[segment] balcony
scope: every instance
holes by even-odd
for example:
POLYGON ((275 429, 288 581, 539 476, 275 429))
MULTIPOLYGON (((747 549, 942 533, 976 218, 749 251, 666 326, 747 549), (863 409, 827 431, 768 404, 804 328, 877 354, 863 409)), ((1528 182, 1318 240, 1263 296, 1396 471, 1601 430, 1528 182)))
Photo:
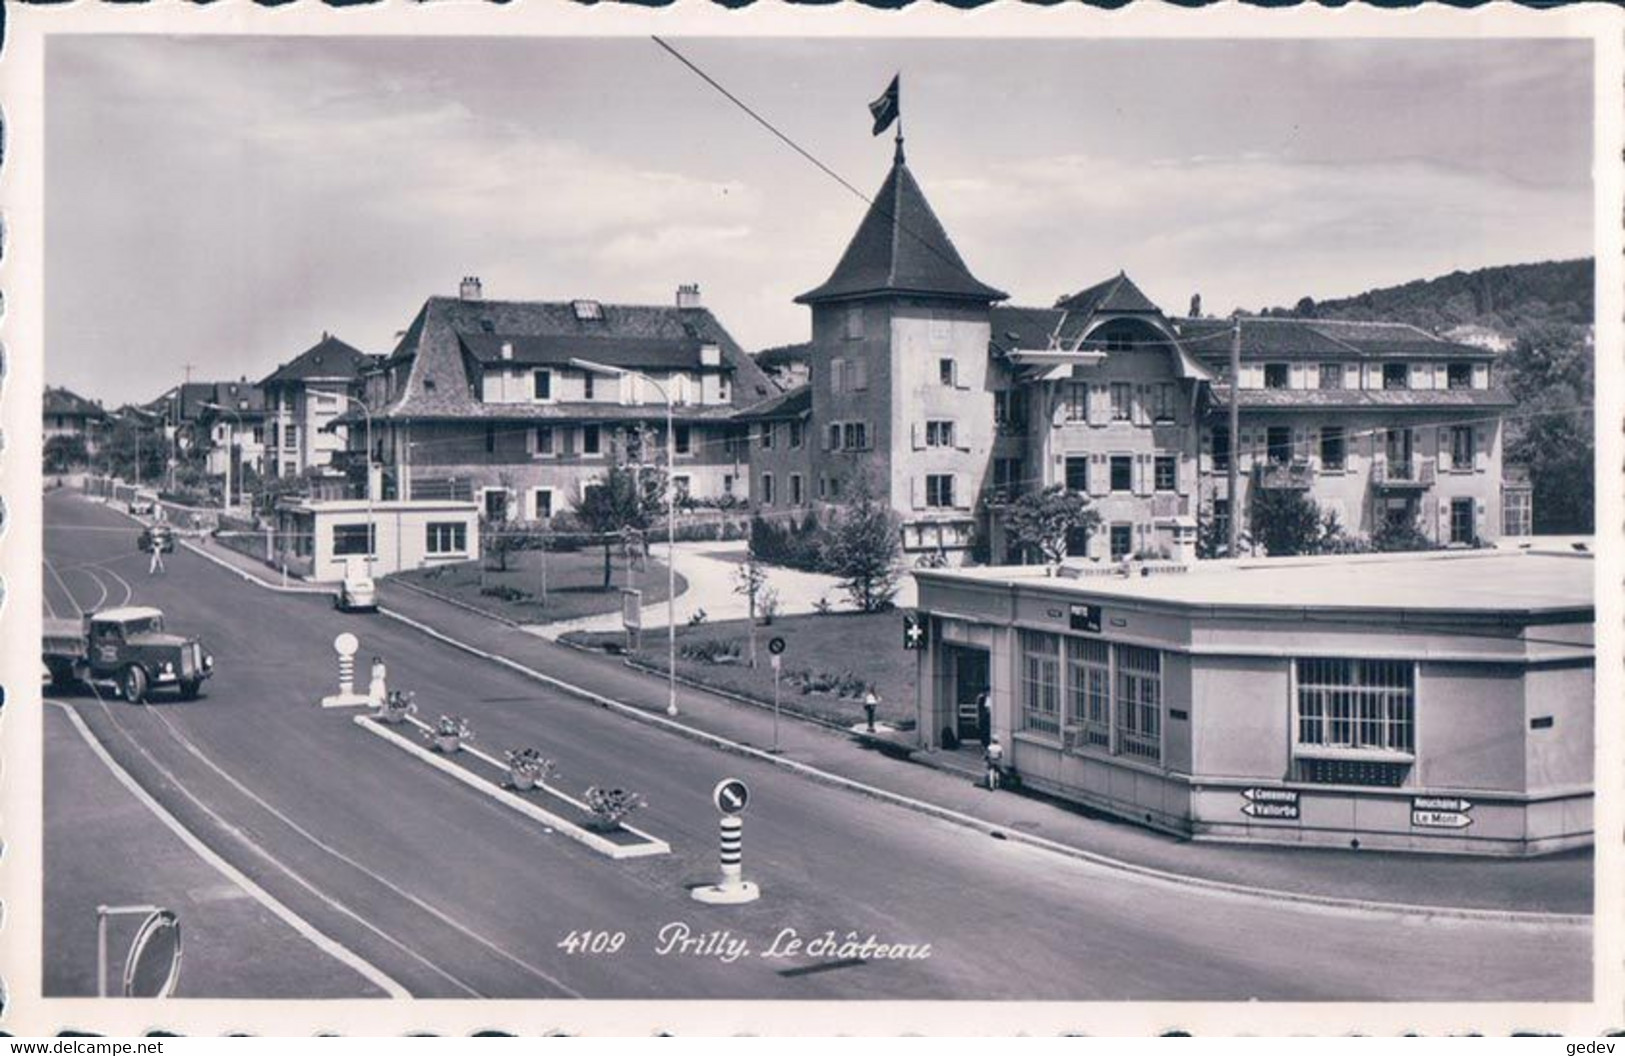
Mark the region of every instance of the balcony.
POLYGON ((1391 491, 1421 491, 1432 487, 1435 482, 1435 464, 1431 461, 1412 460, 1405 463, 1379 459, 1373 467, 1372 482, 1374 487, 1391 491))
POLYGON ((1273 462, 1257 467, 1257 485, 1263 489, 1308 491, 1312 487, 1314 475, 1312 466, 1306 461, 1298 462, 1273 462))

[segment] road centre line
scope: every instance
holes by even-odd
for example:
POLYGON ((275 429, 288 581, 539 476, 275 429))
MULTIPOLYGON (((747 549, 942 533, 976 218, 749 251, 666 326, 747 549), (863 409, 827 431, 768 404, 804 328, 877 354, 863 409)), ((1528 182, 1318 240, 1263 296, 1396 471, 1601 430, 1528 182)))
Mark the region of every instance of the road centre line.
MULTIPOLYGON (((1219 894, 1278 903, 1287 902, 1328 911, 1458 919, 1545 926, 1593 927, 1595 919, 1589 914, 1555 913, 1387 902, 1313 894, 1184 875, 1119 859, 1042 837, 836 774, 646 711, 542 673, 503 656, 472 646, 402 613, 380 606, 377 612, 466 653, 506 667, 530 679, 546 684, 635 720, 740 755, 801 774, 811 779, 978 831, 1001 834, 1007 840, 1177 887, 1199 888, 1219 894)), ((279 588, 238 569, 214 555, 188 544, 188 548, 250 582, 276 592, 279 588)))
POLYGON ((392 998, 407 998, 412 995, 401 984, 351 950, 326 935, 273 896, 205 844, 160 804, 108 753, 74 708, 61 701, 46 699, 45 703, 58 708, 66 715, 80 737, 121 784, 191 851, 317 948, 350 968, 392 998))

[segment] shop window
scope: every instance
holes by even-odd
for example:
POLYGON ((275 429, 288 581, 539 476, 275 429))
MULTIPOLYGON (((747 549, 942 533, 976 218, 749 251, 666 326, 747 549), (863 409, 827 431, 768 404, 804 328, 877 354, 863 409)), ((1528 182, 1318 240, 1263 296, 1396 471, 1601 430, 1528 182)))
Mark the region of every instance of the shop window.
POLYGON ((335 525, 333 529, 333 543, 332 552, 334 557, 369 555, 374 552, 374 537, 373 526, 366 524, 357 525, 335 525))
POLYGON ((1316 758, 1336 758, 1338 751, 1392 753, 1407 762, 1414 749, 1415 665, 1405 661, 1316 658, 1295 660, 1298 701, 1297 747, 1316 758))
POLYGON ((1118 746, 1121 753, 1155 761, 1160 759, 1161 679, 1161 653, 1157 650, 1119 644, 1116 648, 1118 746))
POLYGON ((1060 703, 1061 691, 1059 638, 1055 635, 1022 630, 1019 634, 1021 650, 1021 704, 1023 729, 1057 738, 1060 733, 1060 703))
POLYGON ((1067 638, 1066 643, 1068 691, 1068 726, 1065 740, 1069 747, 1078 746, 1107 747, 1110 742, 1110 671, 1109 644, 1098 640, 1067 638))

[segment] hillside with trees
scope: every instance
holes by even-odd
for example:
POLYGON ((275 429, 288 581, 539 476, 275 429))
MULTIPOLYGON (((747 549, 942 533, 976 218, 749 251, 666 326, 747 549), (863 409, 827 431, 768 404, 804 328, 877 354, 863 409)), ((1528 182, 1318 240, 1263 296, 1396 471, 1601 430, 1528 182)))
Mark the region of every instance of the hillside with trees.
POLYGON ((1534 517, 1536 533, 1582 534, 1594 531, 1594 261, 1587 259, 1485 268, 1369 291, 1353 297, 1317 302, 1305 296, 1291 308, 1270 308, 1262 314, 1311 318, 1403 321, 1450 339, 1494 348, 1504 353, 1495 367, 1499 381, 1519 402, 1508 416, 1505 461, 1528 468, 1534 492, 1534 517))

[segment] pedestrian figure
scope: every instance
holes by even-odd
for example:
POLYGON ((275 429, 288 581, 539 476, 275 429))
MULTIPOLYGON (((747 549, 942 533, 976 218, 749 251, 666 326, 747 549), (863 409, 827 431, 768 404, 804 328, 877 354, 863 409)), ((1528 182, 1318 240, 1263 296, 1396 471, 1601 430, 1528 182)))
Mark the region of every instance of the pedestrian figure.
POLYGON ((380 657, 375 656, 371 662, 369 692, 369 702, 373 707, 382 709, 388 698, 386 679, 387 674, 385 664, 380 657))
POLYGON ((981 744, 986 749, 991 741, 991 714, 989 693, 985 690, 976 697, 978 733, 981 744))
POLYGON ((986 787, 990 790, 996 790, 1002 785, 1002 747, 997 741, 991 741, 987 746, 984 753, 986 769, 986 787))
POLYGON ((167 540, 167 530, 161 526, 156 526, 150 534, 150 546, 149 575, 154 575, 165 570, 162 554, 167 540))

